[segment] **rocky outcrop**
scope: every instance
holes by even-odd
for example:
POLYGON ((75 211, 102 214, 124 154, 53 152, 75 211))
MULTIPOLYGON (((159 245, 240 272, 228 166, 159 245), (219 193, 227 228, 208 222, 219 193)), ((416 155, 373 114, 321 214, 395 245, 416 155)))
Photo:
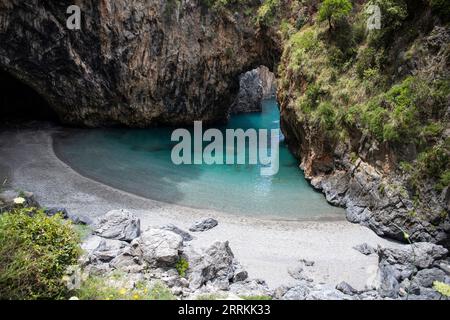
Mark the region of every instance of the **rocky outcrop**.
POLYGON ((231 114, 255 112, 260 112, 262 109, 262 100, 274 97, 276 89, 276 82, 275 75, 265 66, 261 66, 257 68, 247 72, 241 75, 239 80, 240 88, 237 96, 230 109, 231 114))
POLYGON ((396 249, 378 248, 379 259, 378 286, 377 290, 381 297, 394 298, 417 299, 442 299, 441 295, 432 288, 435 281, 447 283, 450 283, 450 278, 445 271, 445 267, 449 265, 447 258, 448 250, 441 246, 429 243, 418 243, 404 246, 404 248, 396 249))
POLYGON ((239 80, 240 88, 237 96, 235 100, 230 109, 230 113, 234 114, 256 112, 260 112, 262 108, 261 103, 263 96, 263 88, 261 80, 257 69, 254 69, 241 75, 239 80))
MULTIPOLYGON (((201 294, 224 292, 228 294, 245 295, 270 294, 270 290, 263 280, 249 280, 247 271, 243 268, 234 256, 228 242, 216 242, 205 248, 198 249, 184 243, 182 235, 178 234, 181 229, 173 225, 165 225, 159 228, 154 227, 142 232, 138 224, 138 235, 131 243, 123 240, 111 239, 109 233, 101 233, 96 231, 83 242, 82 247, 85 252, 80 261, 82 268, 89 274, 107 277, 118 270, 126 273, 131 282, 136 278, 149 282, 160 281, 169 287, 173 293, 181 298, 194 297, 201 294), (186 270, 178 270, 180 261, 184 261, 186 270)), ((117 229, 109 225, 110 230, 123 230, 124 225, 128 225, 134 220, 134 216, 129 216, 127 211, 121 210, 112 210, 114 214, 126 219, 113 219, 110 224, 117 224, 117 229)), ((111 211, 97 220, 102 221, 111 216, 111 211)))
POLYGON ((67 1, 50 2, 39 0, 25 2, 18 0, 1 0, 0 5, 0 68, 27 84, 45 98, 64 123, 87 126, 122 125, 140 127, 163 123, 173 125, 186 124, 199 119, 208 122, 226 120, 234 97, 238 91, 238 75, 261 64, 272 66, 277 49, 272 39, 259 29, 242 13, 225 10, 219 12, 208 8, 199 0, 167 1, 154 0, 112 1, 77 1, 82 13, 81 31, 66 29, 67 8, 74 3, 67 1))
MULTIPOLYGON (((377 66, 377 74, 388 82, 373 86, 369 91, 364 84, 365 78, 356 75, 356 69, 363 67, 364 59, 360 53, 347 61, 346 70, 341 69, 344 63, 334 68, 327 50, 320 50, 335 45, 333 34, 324 38, 319 25, 313 22, 314 14, 309 17, 310 28, 304 28, 286 44, 279 68, 279 86, 277 94, 281 113, 281 127, 289 147, 299 160, 307 178, 314 187, 324 192, 329 203, 347 208, 347 220, 368 226, 379 235, 407 242, 408 236, 411 241, 430 241, 450 246, 450 221, 448 215, 448 190, 441 191, 436 187, 443 173, 449 168, 444 164, 433 175, 422 168, 432 164, 423 164, 420 170, 420 156, 434 147, 448 145, 449 107, 448 92, 438 99, 433 99, 433 94, 424 94, 423 101, 413 101, 409 110, 415 119, 415 128, 409 133, 401 133, 401 129, 393 128, 397 138, 388 138, 389 120, 395 128, 399 121, 390 116, 377 118, 371 113, 363 110, 379 107, 378 111, 391 115, 394 111, 394 105, 388 102, 390 95, 409 78, 431 84, 448 78, 448 42, 450 38, 450 29, 436 17, 427 5, 414 9, 408 1, 408 21, 398 25, 397 33, 383 44, 383 66, 377 66), (443 130, 431 139, 420 140, 419 136, 429 123, 442 123, 443 130), (311 36, 311 47, 317 46, 317 50, 304 47, 299 39, 304 36, 311 36), (420 110, 439 109, 436 115, 431 116, 426 112, 414 114, 415 105, 421 105, 420 110), (417 170, 415 178, 403 170, 401 164, 406 164, 417 170), (346 86, 351 83, 362 90, 358 93, 346 86), (417 35, 409 37, 406 30, 417 29, 417 35), (378 134, 374 131, 375 121, 384 133, 378 134)), ((371 47, 370 36, 350 50, 380 50, 377 46, 371 47)), ((414 100, 416 89, 411 88, 411 93, 405 93, 405 98, 414 100)), ((351 25, 357 16, 360 12, 347 17, 351 25)), ((442 147, 444 153, 448 153, 448 147, 442 147)), ((335 32, 344 34, 348 31, 340 30, 335 32)), ((355 12, 363 7, 354 6, 355 12)), ((409 122, 405 127, 413 127, 409 122)), ((368 1, 359 1, 366 5, 368 1)), ((435 92, 431 85, 430 92, 435 92)))

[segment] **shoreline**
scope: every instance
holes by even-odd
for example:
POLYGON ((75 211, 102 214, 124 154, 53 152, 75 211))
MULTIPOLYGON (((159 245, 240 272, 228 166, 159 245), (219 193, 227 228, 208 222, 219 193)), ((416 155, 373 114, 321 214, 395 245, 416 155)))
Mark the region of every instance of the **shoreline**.
POLYGON ((9 172, 8 182, 14 187, 33 192, 41 205, 48 207, 64 207, 71 212, 88 216, 94 218, 113 209, 128 209, 140 218, 143 231, 150 226, 172 223, 186 230, 194 221, 204 217, 215 217, 219 222, 219 226, 209 231, 201 233, 191 233, 195 238, 190 244, 194 247, 210 246, 215 240, 228 241, 236 257, 249 272, 250 277, 265 279, 271 288, 297 282, 288 274, 288 269, 298 266, 300 259, 315 260, 315 266, 306 272, 315 282, 333 286, 342 281, 346 281, 358 289, 363 289, 376 272, 377 264, 377 256, 365 256, 351 247, 365 242, 375 247, 379 244, 386 247, 397 247, 401 245, 376 236, 374 232, 365 227, 351 223, 345 220, 331 221, 292 221, 268 220, 245 216, 241 216, 209 210, 191 208, 144 198, 109 186, 83 176, 59 159, 53 151, 51 135, 63 129, 56 128, 5 130, 0 132, 0 161, 5 167, 1 172, 9 172))
MULTIPOLYGON (((57 149, 53 136, 59 132, 50 133, 52 151, 55 158, 63 165, 68 167, 74 173, 97 184, 125 194, 125 195, 138 198, 144 201, 149 201, 177 207, 181 209, 187 209, 197 211, 204 211, 211 212, 219 216, 223 216, 226 218, 232 218, 237 219, 242 217, 257 221, 268 222, 292 223, 293 222, 324 222, 343 221, 347 221, 344 208, 339 207, 327 202, 332 207, 340 208, 344 210, 342 217, 333 217, 329 216, 316 218, 317 219, 309 218, 302 218, 292 219, 274 216, 263 216, 257 217, 253 215, 240 214, 236 212, 217 211, 218 210, 199 207, 167 201, 153 199, 149 197, 125 190, 102 181, 91 176, 87 173, 83 172, 74 168, 68 163, 57 149)), ((307 181, 314 192, 319 193, 324 197, 323 201, 326 201, 325 197, 321 191, 313 187, 308 179, 307 181)))

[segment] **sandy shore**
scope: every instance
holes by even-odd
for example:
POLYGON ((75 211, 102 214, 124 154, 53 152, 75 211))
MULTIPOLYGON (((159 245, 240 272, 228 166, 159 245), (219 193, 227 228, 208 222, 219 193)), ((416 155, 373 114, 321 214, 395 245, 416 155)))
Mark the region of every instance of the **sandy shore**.
POLYGON ((51 134, 57 129, 25 129, 20 131, 8 130, 0 131, 0 180, 7 178, 9 183, 16 188, 33 192, 41 205, 48 207, 64 207, 72 212, 94 217, 113 209, 125 208, 139 216, 144 229, 149 226, 171 223, 186 229, 196 220, 202 217, 214 217, 219 220, 219 226, 207 232, 194 234, 193 246, 207 246, 216 240, 229 240, 236 257, 249 272, 250 277, 265 279, 271 288, 296 282, 288 275, 288 269, 297 266, 301 258, 315 261, 315 265, 305 271, 316 282, 334 286, 341 281, 346 281, 360 290, 373 279, 377 266, 377 255, 365 256, 351 247, 366 242, 373 246, 400 246, 380 238, 367 228, 344 221, 297 221, 273 221, 239 217, 212 211, 188 208, 146 199, 114 189, 80 175, 58 159, 53 152, 51 134))

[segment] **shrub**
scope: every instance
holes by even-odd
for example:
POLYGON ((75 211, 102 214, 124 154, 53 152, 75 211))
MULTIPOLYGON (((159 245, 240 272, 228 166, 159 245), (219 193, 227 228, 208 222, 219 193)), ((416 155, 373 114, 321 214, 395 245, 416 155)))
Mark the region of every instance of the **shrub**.
POLYGON ((176 265, 176 269, 181 277, 185 277, 186 273, 189 267, 189 265, 188 261, 184 258, 180 258, 177 262, 176 265))
POLYGON ((276 16, 277 10, 278 9, 280 4, 280 0, 265 0, 264 2, 259 8, 257 12, 256 20, 258 24, 265 25, 267 26, 272 24, 276 16))
MULTIPOLYGON (((142 281, 136 283, 135 287, 131 289, 122 287, 116 287, 117 284, 122 276, 116 275, 119 279, 114 279, 116 285, 113 285, 114 282, 110 282, 108 277, 95 276, 91 276, 82 283, 81 287, 72 293, 79 299, 82 300, 175 300, 174 296, 168 288, 162 283, 158 282, 150 286, 146 282, 142 281)), ((112 276, 110 277, 114 278, 116 277, 112 276)))
POLYGON ((402 26, 404 20, 407 18, 408 14, 407 6, 404 0, 372 0, 367 3, 367 5, 376 5, 380 7, 382 16, 382 28, 379 30, 372 30, 369 35, 369 41, 370 45, 377 48, 382 47, 388 46, 391 42, 391 38, 395 36, 395 32, 402 26))
POLYGON ((67 288, 62 279, 67 268, 76 263, 80 253, 79 237, 71 227, 70 223, 65 221, 58 215, 49 218, 43 211, 32 208, 20 208, 0 216, 0 299, 54 299, 63 298, 67 292, 67 288))
POLYGON ((352 3, 348 0, 325 0, 320 7, 318 15, 319 21, 328 21, 329 27, 331 29, 333 29, 333 23, 335 23, 349 15, 349 14, 352 9, 352 3))
POLYGON ((448 298, 449 296, 450 298, 450 285, 442 282, 436 281, 434 281, 433 284, 433 289, 440 293, 443 296, 448 298))

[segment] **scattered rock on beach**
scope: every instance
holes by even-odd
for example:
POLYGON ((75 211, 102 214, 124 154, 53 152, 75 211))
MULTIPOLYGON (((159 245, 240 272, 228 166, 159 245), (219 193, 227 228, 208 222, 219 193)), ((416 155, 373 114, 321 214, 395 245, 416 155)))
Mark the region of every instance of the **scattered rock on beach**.
POLYGON ((371 246, 370 245, 366 243, 361 243, 363 244, 358 245, 352 248, 354 249, 365 255, 370 255, 376 253, 376 249, 371 246))
POLYGON ((136 238, 140 235, 140 220, 127 210, 112 210, 97 219, 95 226, 94 233, 100 236, 105 238, 125 241, 130 242, 136 238))
POLYGON ((212 218, 207 218, 200 221, 195 222, 189 229, 190 231, 195 232, 201 232, 209 230, 217 226, 218 225, 218 221, 212 218))

